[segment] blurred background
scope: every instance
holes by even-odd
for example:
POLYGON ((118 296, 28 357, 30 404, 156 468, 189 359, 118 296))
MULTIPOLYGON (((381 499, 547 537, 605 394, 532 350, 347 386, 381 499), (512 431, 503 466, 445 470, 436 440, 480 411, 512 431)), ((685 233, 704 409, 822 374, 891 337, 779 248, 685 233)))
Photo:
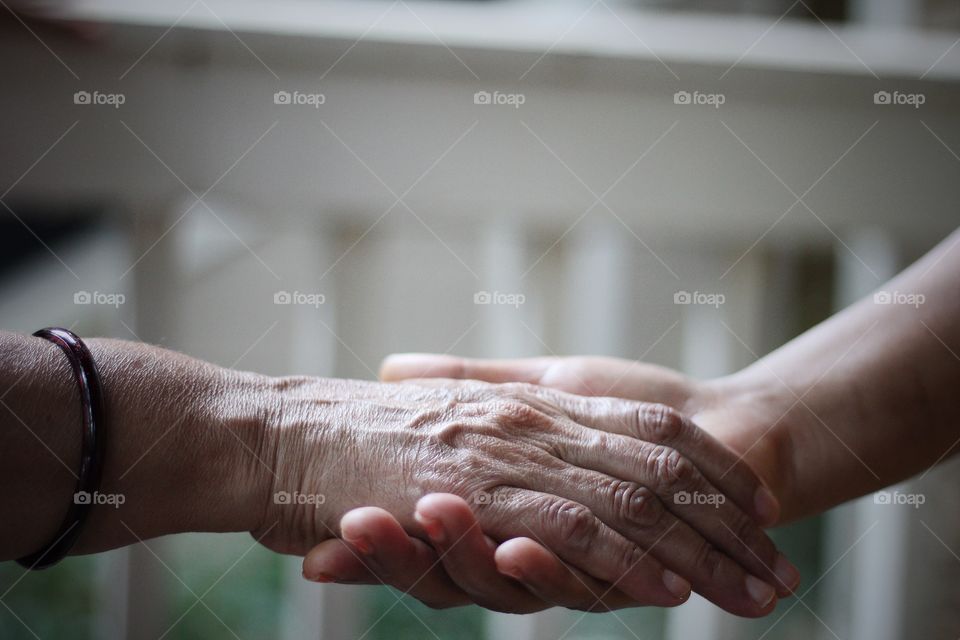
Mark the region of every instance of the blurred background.
MULTIPOLYGON (((148 341, 229 366, 269 373, 374 378, 379 360, 389 352, 414 350, 488 356, 590 353, 642 359, 707 377, 735 371, 878 286, 960 224, 960 4, 934 0, 719 0, 703 3, 662 0, 346 1, 98 0, 32 3, 4 1, 0 13, 0 327, 20 332, 61 324, 80 333, 148 341)), ((926 496, 920 508, 869 497, 773 533, 805 575, 799 593, 764 620, 736 620, 697 598, 673 611, 649 609, 588 615, 562 610, 518 618, 465 608, 437 613, 385 587, 318 586, 301 580, 299 559, 272 555, 246 535, 189 535, 156 540, 96 557, 71 558, 48 572, 28 573, 10 562, 0 567, 0 638, 384 638, 624 639, 957 638, 960 634, 960 470, 954 461, 909 482, 908 489, 926 496)))

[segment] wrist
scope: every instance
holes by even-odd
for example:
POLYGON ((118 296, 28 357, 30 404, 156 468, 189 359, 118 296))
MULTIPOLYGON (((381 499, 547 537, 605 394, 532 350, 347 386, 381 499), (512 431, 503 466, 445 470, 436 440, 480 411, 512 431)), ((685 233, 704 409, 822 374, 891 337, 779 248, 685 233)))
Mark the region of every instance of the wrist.
POLYGON ((263 433, 257 455, 261 460, 257 482, 260 508, 256 525, 248 530, 268 548, 281 553, 301 555, 321 541, 335 535, 342 512, 336 499, 343 496, 344 472, 351 467, 341 459, 345 449, 343 436, 350 421, 346 417, 343 398, 357 395, 349 388, 350 382, 302 376, 268 378, 264 395, 268 409, 265 415, 263 433))
POLYGON ((795 463, 791 424, 796 418, 795 397, 785 398, 783 386, 764 372, 746 369, 734 374, 700 383, 691 401, 690 412, 695 422, 739 455, 760 477, 777 498, 781 506, 781 522, 790 517, 795 499, 792 493, 795 463))
POLYGON ((245 531, 254 527, 262 510, 265 468, 260 464, 269 408, 268 378, 229 370, 162 349, 114 340, 89 340, 103 382, 107 419, 107 445, 100 493, 113 501, 93 509, 77 547, 79 552, 96 552, 163 535, 192 531, 211 532, 245 531))
POLYGON ((195 486, 204 488, 200 493, 205 514, 200 518, 186 518, 195 531, 226 532, 253 531, 262 521, 276 470, 277 422, 282 410, 274 379, 267 376, 231 370, 221 369, 215 375, 216 381, 203 396, 188 427, 189 439, 198 443, 199 448, 191 465, 195 486))

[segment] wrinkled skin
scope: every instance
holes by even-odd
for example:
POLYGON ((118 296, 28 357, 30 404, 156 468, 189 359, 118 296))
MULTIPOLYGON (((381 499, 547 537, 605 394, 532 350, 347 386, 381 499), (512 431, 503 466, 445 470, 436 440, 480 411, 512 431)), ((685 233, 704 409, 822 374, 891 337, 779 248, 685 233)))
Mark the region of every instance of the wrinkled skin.
MULTIPOLYGON (((490 384, 473 381, 445 381, 392 385, 345 381, 321 395, 310 378, 284 380, 273 432, 261 455, 277 470, 270 494, 323 495, 322 504, 278 504, 271 500, 255 536, 276 552, 304 554, 320 540, 347 534, 351 523, 340 519, 359 507, 379 508, 372 513, 397 515, 395 521, 383 524, 394 533, 405 531, 416 538, 396 539, 405 550, 428 558, 424 538, 438 548, 461 547, 492 558, 494 547, 483 535, 513 546, 534 540, 568 566, 563 575, 583 580, 579 600, 566 603, 583 608, 637 604, 672 606, 685 602, 691 586, 722 607, 739 615, 758 616, 769 612, 775 604, 774 583, 782 595, 790 591, 772 572, 781 556, 759 526, 777 519, 777 502, 749 467, 718 442, 667 406, 604 397, 586 398, 527 384, 490 384), (416 508, 420 496, 447 493, 460 518, 447 521, 445 513, 416 508), (677 495, 722 496, 721 503, 689 504, 677 495), (608 591, 604 599, 586 596, 608 591)), ((543 609, 543 600, 487 563, 473 564, 477 576, 488 575, 487 585, 470 593, 470 600, 496 610, 518 612, 543 609)))

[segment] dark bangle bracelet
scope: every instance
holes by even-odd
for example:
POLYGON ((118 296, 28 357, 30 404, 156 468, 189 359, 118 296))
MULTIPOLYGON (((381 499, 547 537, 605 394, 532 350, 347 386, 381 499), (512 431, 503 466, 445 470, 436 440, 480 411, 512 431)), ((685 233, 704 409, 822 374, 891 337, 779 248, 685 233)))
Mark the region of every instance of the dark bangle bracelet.
POLYGON ((61 328, 46 328, 35 332, 34 336, 46 339, 60 347, 69 359, 80 393, 82 412, 82 447, 80 468, 74 494, 65 517, 53 538, 38 551, 18 559, 18 563, 29 569, 43 569, 54 565, 66 556, 76 541, 94 502, 94 497, 100 486, 102 463, 104 457, 105 435, 104 412, 101 385, 94 361, 88 349, 81 339, 69 330, 61 328))

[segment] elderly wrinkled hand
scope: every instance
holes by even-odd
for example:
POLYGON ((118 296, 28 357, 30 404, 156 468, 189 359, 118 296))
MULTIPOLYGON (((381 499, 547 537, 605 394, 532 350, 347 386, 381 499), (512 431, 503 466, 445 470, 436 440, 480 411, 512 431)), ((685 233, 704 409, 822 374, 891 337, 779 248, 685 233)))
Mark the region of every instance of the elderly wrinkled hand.
MULTIPOLYGON (((528 589, 496 569, 495 553, 551 553, 564 564, 562 584, 581 584, 559 603, 578 608, 595 608, 603 591, 612 606, 635 604, 671 606, 685 602, 691 587, 720 606, 742 616, 760 616, 772 610, 777 592, 785 596, 794 585, 796 572, 760 528, 778 519, 778 502, 748 466, 717 441, 667 406, 606 397, 588 398, 528 384, 490 384, 473 381, 436 381, 396 385, 344 382, 342 398, 318 400, 308 378, 287 388, 276 444, 277 491, 312 493, 323 487, 343 487, 319 505, 271 505, 262 522, 282 522, 263 541, 280 552, 304 553, 317 541, 337 533, 350 538, 351 527, 369 517, 387 533, 352 537, 361 556, 397 556, 371 546, 400 545, 409 564, 424 566, 433 552, 421 541, 398 535, 402 530, 429 541, 436 550, 459 563, 454 586, 449 577, 430 573, 418 585, 438 587, 421 598, 437 607, 471 601, 501 611, 533 611, 547 606, 536 591, 559 576, 547 575, 528 589), (454 495, 428 498, 418 506, 417 499, 434 492, 454 495), (511 541, 497 550, 491 541, 511 541), (536 551, 524 540, 537 542, 536 551)), ((305 575, 318 579, 351 579, 319 561, 340 542, 332 540, 305 561, 305 575)), ((408 587, 421 576, 410 569, 391 583, 408 587)))

